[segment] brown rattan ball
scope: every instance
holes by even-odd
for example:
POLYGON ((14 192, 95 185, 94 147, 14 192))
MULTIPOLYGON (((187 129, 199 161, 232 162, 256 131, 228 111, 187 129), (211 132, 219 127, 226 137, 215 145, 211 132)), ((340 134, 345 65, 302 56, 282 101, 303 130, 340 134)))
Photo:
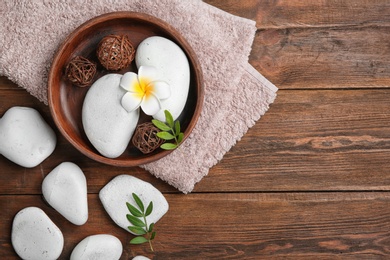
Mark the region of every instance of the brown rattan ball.
POLYGON ((108 70, 119 70, 124 68, 130 65, 134 58, 135 50, 127 35, 108 35, 101 40, 98 46, 97 51, 97 56, 101 64, 108 70))
POLYGON ((165 141, 156 136, 159 131, 159 129, 153 125, 154 124, 150 122, 146 122, 139 125, 138 125, 134 134, 132 140, 133 145, 139 149, 142 153, 147 154, 152 152, 158 148, 160 147, 160 145, 165 141))
POLYGON ((92 84, 94 77, 96 73, 96 64, 85 58, 81 56, 76 56, 67 64, 65 74, 69 81, 70 81, 77 86, 82 87, 90 86, 92 84))

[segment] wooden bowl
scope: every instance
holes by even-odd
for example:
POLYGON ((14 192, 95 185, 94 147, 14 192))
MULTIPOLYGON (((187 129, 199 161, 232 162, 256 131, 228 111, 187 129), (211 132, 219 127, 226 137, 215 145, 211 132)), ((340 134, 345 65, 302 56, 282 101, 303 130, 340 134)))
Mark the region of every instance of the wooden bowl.
MULTIPOLYGON (((149 154, 144 155, 130 143, 126 150, 120 157, 113 159, 102 156, 92 145, 84 132, 81 118, 83 101, 88 89, 75 86, 65 78, 65 67, 73 57, 80 55, 99 64, 96 54, 97 45, 104 36, 111 34, 127 34, 136 49, 142 40, 151 36, 161 36, 171 40, 180 46, 187 56, 190 64, 190 71, 191 75, 189 93, 186 105, 178 120, 180 121, 184 135, 184 140, 188 137, 196 124, 201 111, 204 96, 202 72, 199 62, 194 52, 188 43, 173 27, 159 19, 145 14, 130 12, 115 12, 99 16, 84 23, 68 36, 55 55, 49 74, 48 85, 48 98, 50 110, 56 124, 62 134, 72 145, 85 155, 94 160, 116 166, 135 166, 151 162, 159 159, 171 152, 160 148, 149 154)), ((111 72, 98 65, 95 80, 104 75, 111 72)), ((115 73, 124 73, 128 71, 135 71, 136 67, 134 61, 129 67, 115 73)), ((149 116, 144 115, 140 117, 139 123, 152 120, 149 116)))

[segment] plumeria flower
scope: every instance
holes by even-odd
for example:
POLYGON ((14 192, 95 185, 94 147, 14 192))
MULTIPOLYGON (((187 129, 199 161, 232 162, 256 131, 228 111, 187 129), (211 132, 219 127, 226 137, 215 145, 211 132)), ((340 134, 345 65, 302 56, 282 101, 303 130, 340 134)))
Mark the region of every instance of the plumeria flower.
POLYGON ((161 105, 160 101, 170 97, 171 93, 169 84, 164 81, 157 80, 158 71, 155 67, 147 66, 141 66, 138 71, 138 75, 133 72, 128 72, 123 75, 120 82, 120 86, 128 92, 122 97, 121 104, 129 113, 141 107, 145 114, 150 115, 154 115, 161 109, 161 105))

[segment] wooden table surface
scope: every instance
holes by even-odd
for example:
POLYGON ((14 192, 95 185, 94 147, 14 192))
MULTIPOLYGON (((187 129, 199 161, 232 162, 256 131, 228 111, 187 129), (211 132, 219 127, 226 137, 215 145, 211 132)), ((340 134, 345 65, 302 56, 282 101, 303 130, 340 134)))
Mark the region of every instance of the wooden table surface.
MULTIPOLYGON (((0 259, 18 259, 10 242, 12 220, 19 210, 28 206, 40 206, 64 232, 65 244, 61 259, 68 259, 73 248, 86 236, 101 233, 116 235, 122 242, 124 251, 121 259, 130 259, 137 254, 156 259, 331 259, 339 258, 358 259, 390 259, 390 14, 390 2, 386 0, 323 1, 295 0, 268 1, 264 0, 207 0, 207 2, 233 14, 256 20, 258 29, 249 62, 280 89, 276 101, 262 118, 226 155, 195 188, 193 193, 184 195, 140 168, 117 168, 94 162, 75 150, 57 131, 58 143, 55 152, 39 166, 27 170, 0 156, 0 259), (156 224, 157 236, 154 243, 155 253, 151 253, 147 245, 133 246, 128 243, 133 236, 115 225, 105 212, 98 198, 98 191, 117 174, 130 174, 151 183, 164 194, 170 205, 168 213, 156 224), (73 161, 83 169, 88 181, 89 219, 84 226, 74 226, 42 201, 41 181, 53 168, 63 161, 73 161)), ((55 127, 48 108, 4 77, 0 77, 0 116, 11 106, 29 106, 37 109, 51 125, 55 127)))

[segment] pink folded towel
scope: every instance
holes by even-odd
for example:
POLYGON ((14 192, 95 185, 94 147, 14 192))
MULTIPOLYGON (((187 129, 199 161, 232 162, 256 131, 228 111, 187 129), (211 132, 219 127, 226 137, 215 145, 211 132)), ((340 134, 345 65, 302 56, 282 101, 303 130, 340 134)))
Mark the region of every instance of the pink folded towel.
POLYGON ((175 27, 190 43, 197 55, 202 67, 205 84, 205 103, 198 123, 188 139, 177 149, 167 156, 155 162, 141 166, 150 172, 185 193, 191 192, 194 187, 225 154, 267 110, 276 97, 277 88, 253 68, 248 62, 248 58, 256 31, 255 22, 229 14, 198 0, 156 0, 104 0, 83 2, 74 0, 57 2, 48 0, 25 1, 21 0, 4 0, 0 7, 0 75, 4 75, 46 104, 47 104, 47 77, 54 54, 67 35, 84 22, 96 16, 113 11, 131 11, 147 13, 163 20, 175 27))

